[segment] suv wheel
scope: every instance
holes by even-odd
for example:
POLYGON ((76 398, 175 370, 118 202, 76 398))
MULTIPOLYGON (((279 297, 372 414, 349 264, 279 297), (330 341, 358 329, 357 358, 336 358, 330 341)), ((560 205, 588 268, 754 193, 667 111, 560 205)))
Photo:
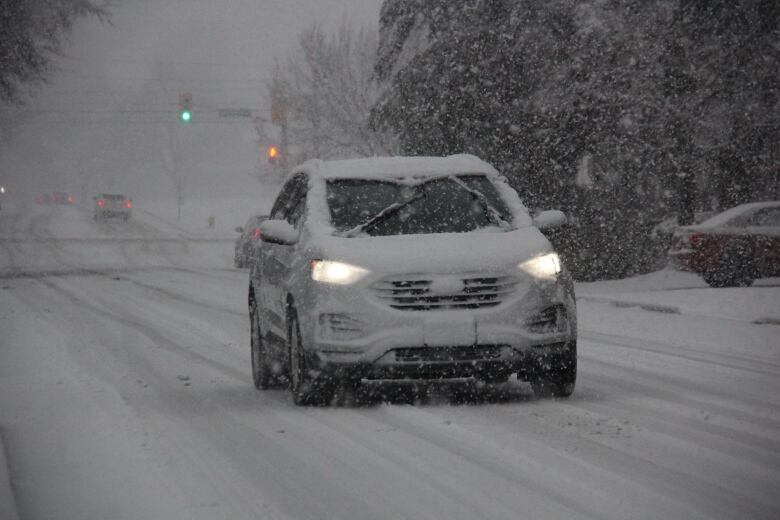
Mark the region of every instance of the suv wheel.
POLYGON ((267 355, 264 351, 263 343, 259 325, 259 314, 256 303, 253 300, 250 306, 250 335, 251 353, 252 373, 254 386, 258 389, 264 390, 270 388, 273 377, 266 360, 267 355))
POLYGON ((329 404, 333 391, 325 380, 313 376, 307 364, 301 339, 300 326, 295 311, 291 311, 288 328, 288 334, 290 351, 289 355, 290 365, 289 370, 290 388, 295 405, 301 406, 329 404))
POLYGON ((576 384, 577 364, 576 343, 575 346, 569 348, 566 352, 559 356, 554 356, 554 362, 533 374, 530 381, 533 390, 537 397, 569 397, 573 392, 576 384))

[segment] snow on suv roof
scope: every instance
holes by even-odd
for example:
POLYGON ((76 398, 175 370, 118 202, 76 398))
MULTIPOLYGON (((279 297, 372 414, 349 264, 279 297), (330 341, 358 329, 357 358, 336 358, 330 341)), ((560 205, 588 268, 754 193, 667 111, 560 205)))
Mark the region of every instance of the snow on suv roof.
POLYGON ((461 154, 444 157, 378 157, 329 161, 315 160, 309 161, 292 170, 291 175, 303 171, 314 177, 320 177, 325 179, 342 178, 372 178, 433 177, 452 174, 478 173, 493 176, 500 175, 491 165, 472 155, 461 154))

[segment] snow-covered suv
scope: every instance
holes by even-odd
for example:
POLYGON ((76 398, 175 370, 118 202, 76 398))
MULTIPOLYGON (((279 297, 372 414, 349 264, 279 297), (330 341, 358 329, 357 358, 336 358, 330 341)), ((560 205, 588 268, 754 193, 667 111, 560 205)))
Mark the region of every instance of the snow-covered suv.
POLYGON ((258 258, 250 266, 249 302, 253 380, 257 388, 267 388, 288 378, 295 404, 326 403, 339 384, 358 384, 361 380, 475 378, 494 383, 505 381, 514 373, 531 383, 536 391, 559 396, 571 395, 576 379, 576 307, 572 281, 539 228, 558 225, 565 219, 560 212, 543 212, 533 221, 515 192, 492 166, 473 156, 459 155, 442 158, 399 157, 307 162, 289 173, 268 219, 260 225, 262 244, 258 258))

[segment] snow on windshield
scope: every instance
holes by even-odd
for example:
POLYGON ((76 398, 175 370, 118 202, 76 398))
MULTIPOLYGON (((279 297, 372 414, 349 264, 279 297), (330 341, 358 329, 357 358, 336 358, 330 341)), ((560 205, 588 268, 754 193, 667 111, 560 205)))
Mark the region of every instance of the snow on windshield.
POLYGON ((473 175, 456 176, 461 184, 448 177, 429 179, 428 182, 411 185, 390 181, 358 180, 327 180, 327 198, 332 223, 336 230, 344 232, 364 231, 372 235, 466 232, 493 226, 508 225, 512 220, 512 216, 494 187, 486 177, 473 175), (498 213, 498 219, 492 216, 492 212, 498 213))

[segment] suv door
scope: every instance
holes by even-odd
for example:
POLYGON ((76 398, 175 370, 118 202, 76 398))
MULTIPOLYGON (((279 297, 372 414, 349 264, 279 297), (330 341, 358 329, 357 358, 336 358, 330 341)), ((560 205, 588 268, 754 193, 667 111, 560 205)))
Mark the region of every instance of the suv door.
MULTIPOLYGON (((286 310, 287 288, 286 283, 290 273, 290 269, 294 254, 297 248, 293 245, 283 245, 264 242, 260 251, 259 270, 259 292, 258 301, 261 311, 261 328, 267 333, 269 332, 281 340, 286 340, 286 310)), ((270 218, 276 220, 285 220, 300 230, 301 221, 305 206, 307 187, 307 178, 303 173, 296 176, 285 185, 274 206, 270 218)))

